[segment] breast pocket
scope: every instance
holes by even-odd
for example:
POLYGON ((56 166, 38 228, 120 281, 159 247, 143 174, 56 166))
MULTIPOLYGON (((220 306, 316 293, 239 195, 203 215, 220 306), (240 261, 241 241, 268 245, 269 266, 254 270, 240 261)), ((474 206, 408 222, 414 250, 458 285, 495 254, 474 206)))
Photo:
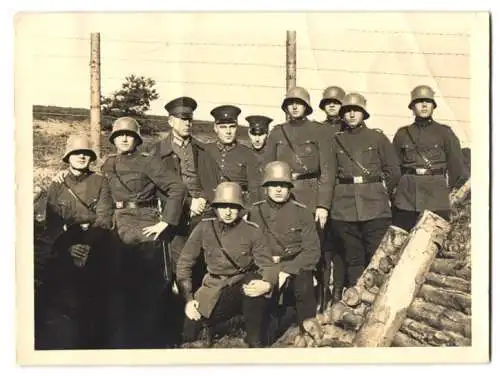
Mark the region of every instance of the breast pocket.
POLYGON ((378 148, 375 144, 370 146, 366 147, 362 150, 362 160, 360 161, 362 164, 366 164, 366 167, 372 166, 371 167, 379 166, 380 164, 380 160, 378 152, 378 148))
POLYGON ((316 141, 310 140, 306 140, 306 141, 297 145, 297 149, 296 151, 298 156, 303 162, 306 167, 311 171, 315 171, 319 170, 319 164, 320 160, 319 153, 319 147, 316 141))
POLYGON ((290 227, 284 234, 286 242, 287 248, 289 248, 292 250, 296 249, 296 248, 300 247, 302 240, 302 228, 296 227, 290 227))
POLYGON ((406 163, 412 163, 417 162, 417 151, 414 145, 406 144, 402 145, 401 149, 403 157, 403 162, 406 163))
POLYGON ((445 153, 441 146, 438 144, 434 144, 426 147, 424 153, 427 157, 432 163, 438 163, 445 162, 446 158, 445 157, 445 153))

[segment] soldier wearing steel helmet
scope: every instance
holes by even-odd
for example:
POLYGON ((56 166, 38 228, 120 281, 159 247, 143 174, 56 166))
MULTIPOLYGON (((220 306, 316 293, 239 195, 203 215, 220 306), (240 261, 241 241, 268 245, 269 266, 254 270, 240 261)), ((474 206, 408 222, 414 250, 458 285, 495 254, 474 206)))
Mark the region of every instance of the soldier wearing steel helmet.
MULTIPOLYGON (((265 156, 265 148, 268 136, 269 136, 269 126, 273 119, 262 115, 253 115, 245 117, 249 125, 248 130, 248 134, 251 145, 251 149, 256 159, 259 176, 259 181, 261 181, 263 171, 265 164, 264 158, 265 156)), ((264 199, 264 189, 259 189, 259 199, 264 199)))
MULTIPOLYGON (((333 158, 331 142, 334 131, 316 122, 311 121, 306 117, 313 112, 311 105, 309 93, 303 87, 294 87, 288 91, 282 103, 281 107, 290 120, 274 127, 269 136, 265 159, 266 163, 276 160, 286 162, 291 167, 294 184, 293 193, 296 200, 306 206, 316 222, 320 239, 323 243, 325 229, 331 204, 333 189, 333 178, 331 164, 333 158)), ((318 264, 318 272, 319 292, 324 289, 322 285, 323 279, 322 264, 318 264)), ((322 300, 323 294, 319 293, 319 310, 325 308, 322 300)))
POLYGON ((240 108, 230 105, 223 105, 215 108, 210 112, 214 119, 214 131, 217 137, 216 141, 206 145, 206 150, 218 164, 219 170, 217 175, 218 183, 223 182, 237 182, 242 188, 245 202, 247 206, 258 199, 259 191, 257 161, 251 150, 246 146, 237 141, 238 117, 241 112, 240 108))
POLYGON ((412 90, 410 102, 408 108, 413 111, 415 118, 413 124, 399 128, 393 140, 393 144, 401 162, 402 177, 393 194, 393 222, 396 226, 409 230, 415 225, 421 212, 425 210, 431 210, 449 221, 450 209, 449 193, 451 189, 460 187, 468 177, 459 140, 451 128, 434 120, 433 114, 437 104, 434 98, 435 94, 432 88, 426 85, 419 85, 412 90))
POLYGON ((184 347, 211 347, 213 326, 243 312, 247 334, 245 341, 249 347, 263 347, 262 331, 266 300, 264 295, 271 291, 277 279, 272 266, 271 256, 263 240, 262 232, 255 223, 247 221, 243 216, 244 205, 241 186, 234 182, 222 182, 217 186, 212 206, 216 216, 203 219, 194 229, 181 253, 177 266, 177 276, 180 289, 186 301, 185 311, 184 340, 184 347), (202 286, 193 292, 192 279, 192 268, 200 254, 203 255, 207 268, 207 273, 204 278, 202 286))
POLYGON ((278 275, 278 283, 273 291, 270 303, 272 312, 277 312, 279 296, 283 294, 285 303, 295 305, 297 312, 297 318, 301 331, 305 331, 303 324, 311 321, 315 322, 316 310, 316 299, 313 280, 313 273, 320 257, 320 242, 314 221, 309 209, 301 203, 294 200, 291 194, 294 185, 291 168, 286 162, 275 161, 267 164, 265 168, 262 184, 266 192, 266 199, 253 204, 249 218, 257 223, 264 233, 266 245, 271 251, 276 274, 278 275))
POLYGON ((164 323, 166 308, 165 294, 167 281, 165 279, 165 254, 162 249, 161 241, 170 238, 169 230, 179 224, 186 189, 177 175, 163 163, 158 155, 140 151, 136 148, 143 142, 137 121, 130 117, 121 117, 114 122, 109 140, 116 148, 117 153, 109 156, 103 163, 102 171, 109 181, 113 201, 115 228, 121 243, 113 271, 116 275, 116 291, 113 303, 113 322, 115 326, 111 341, 111 348, 160 348, 165 346, 164 323), (161 213, 158 209, 157 191, 161 191, 166 198, 161 213))
POLYGON ((331 126, 334 130, 336 132, 340 131, 342 127, 342 120, 339 114, 340 109, 344 98, 346 94, 344 90, 340 87, 336 86, 331 86, 326 88, 323 92, 322 98, 319 104, 319 108, 326 113, 326 118, 323 122, 323 124, 331 126))
POLYGON ((91 162, 95 161, 97 156, 90 147, 88 137, 80 135, 73 135, 68 138, 65 152, 61 160, 69 166, 68 172, 61 182, 52 182, 48 190, 46 214, 46 230, 43 236, 52 247, 53 256, 46 265, 47 273, 35 302, 35 349, 70 349, 103 348, 106 340, 105 313, 103 309, 105 301, 105 274, 107 270, 105 246, 109 240, 107 236, 112 226, 112 203, 107 179, 91 171, 89 167, 91 162))
POLYGON ((399 162, 390 141, 381 130, 368 128, 365 122, 370 116, 366 108, 366 99, 359 93, 350 93, 345 96, 340 112, 345 124, 342 131, 335 136, 333 170, 336 176, 331 213, 332 226, 342 239, 342 255, 346 266, 347 286, 353 286, 369 262, 391 222, 391 211, 389 203, 389 194, 397 184, 400 177, 399 162))
MULTIPOLYGON (((330 223, 327 223, 327 229, 325 232, 324 241, 322 245, 322 258, 321 262, 323 266, 322 270, 323 286, 321 303, 322 301, 323 306, 319 308, 321 312, 333 302, 340 300, 342 291, 345 281, 345 268, 341 254, 341 250, 342 242, 339 236, 333 229, 330 223), (330 278, 333 268, 333 291, 330 290, 330 278)), ((342 102, 346 94, 343 88, 336 86, 330 86, 323 91, 322 98, 319 104, 319 108, 325 113, 326 119, 321 123, 334 131, 326 135, 333 136, 343 128, 343 121, 339 114, 342 102)), ((332 137, 330 145, 334 145, 334 140, 332 137)))

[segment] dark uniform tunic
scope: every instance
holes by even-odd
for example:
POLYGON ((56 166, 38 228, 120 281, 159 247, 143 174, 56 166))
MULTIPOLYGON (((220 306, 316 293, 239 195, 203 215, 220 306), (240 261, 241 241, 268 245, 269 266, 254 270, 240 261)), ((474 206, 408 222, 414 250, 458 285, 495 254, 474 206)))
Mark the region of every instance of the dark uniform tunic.
POLYGON ((408 229, 414 225, 419 213, 427 209, 438 213, 448 220, 450 205, 449 194, 452 188, 459 188, 468 177, 459 141, 452 129, 429 118, 430 119, 418 119, 411 125, 400 128, 396 133, 393 143, 401 162, 402 177, 397 186, 394 198, 394 204, 397 212, 401 210, 414 213, 412 222, 407 224, 403 217, 401 221, 396 218, 395 224, 408 229), (409 131, 416 145, 410 140, 409 131), (423 157, 427 159, 427 164, 423 157))
POLYGON ((151 151, 161 157, 164 164, 174 171, 178 177, 184 184, 186 188, 186 196, 184 200, 182 215, 176 230, 176 237, 171 244, 173 255, 174 263, 176 263, 180 252, 187 238, 194 228, 199 222, 202 216, 207 214, 210 209, 210 203, 213 198, 214 192, 217 185, 218 167, 216 163, 205 149, 205 145, 192 137, 185 140, 183 144, 180 144, 179 140, 174 137, 172 132, 167 137, 154 145, 151 151), (207 201, 207 209, 205 213, 200 216, 190 217, 190 210, 192 199, 201 197, 207 201))
POLYGON ((347 275, 347 284, 351 286, 355 284, 357 279, 369 262, 391 222, 390 194, 400 178, 398 159, 389 140, 380 130, 368 129, 364 123, 353 129, 346 127, 337 136, 343 146, 357 163, 352 160, 344 149, 336 142, 334 146, 334 152, 335 156, 333 166, 337 178, 334 190, 331 213, 333 230, 342 238, 342 251, 347 275))
POLYGON ((40 349, 99 348, 105 345, 104 321, 102 319, 104 315, 103 306, 105 295, 104 274, 106 270, 106 236, 112 225, 112 205, 109 187, 105 178, 92 172, 87 172, 77 176, 70 172, 65 178, 63 184, 54 182, 49 186, 46 213, 46 230, 43 235, 48 244, 52 244, 52 257, 47 260, 47 274, 35 303, 37 308, 35 346, 40 349), (88 258, 84 264, 80 264, 70 256, 70 246, 80 244, 89 247, 88 258), (66 185, 70 188, 75 196, 71 194, 66 185))
MULTIPOLYGON (((193 299, 192 282, 192 268, 200 254, 203 254, 207 269, 202 285, 194 294, 194 298, 199 302, 199 311, 206 320, 212 325, 238 314, 243 310, 249 341, 253 343, 259 343, 261 338, 263 311, 265 300, 263 296, 256 298, 250 298, 243 294, 242 285, 246 280, 251 279, 257 273, 273 286, 278 280, 272 262, 271 255, 264 242, 262 232, 256 224, 240 218, 231 224, 226 224, 214 218, 206 218, 199 223, 194 230, 181 253, 177 266, 177 279, 187 302, 193 299), (217 240, 216 233, 230 260, 225 256, 217 240)), ((186 318, 185 331, 186 340, 193 340, 200 328, 200 322, 195 322, 186 318)))
POLYGON ((118 233, 122 241, 126 244, 137 244, 150 241, 151 237, 146 237, 141 233, 144 227, 153 225, 162 220, 171 225, 178 225, 181 216, 185 192, 185 188, 177 175, 164 164, 158 156, 152 153, 135 152, 129 154, 111 155, 107 158, 102 167, 103 172, 109 181, 112 197, 116 205, 115 217, 118 233), (162 213, 158 213, 156 195, 157 190, 163 191, 166 196, 165 203, 162 213), (129 203, 136 203, 133 208, 129 203))
POLYGON ((257 162, 251 150, 247 147, 237 142, 230 145, 224 145, 218 141, 216 142, 207 144, 205 148, 207 151, 217 163, 219 168, 218 183, 226 181, 235 182, 240 184, 243 191, 248 193, 244 199, 248 202, 256 202, 259 195, 259 176, 257 168, 257 162))
POLYGON ((113 348, 162 348, 169 339, 166 335, 167 308, 165 270, 165 256, 161 242, 143 234, 143 228, 157 224, 161 219, 169 224, 166 233, 178 224, 182 213, 182 207, 185 194, 185 188, 178 176, 161 161, 160 157, 152 153, 143 153, 135 151, 127 154, 112 155, 104 162, 102 170, 108 178, 115 207, 115 227, 121 241, 116 252, 111 273, 115 282, 112 306, 114 329, 111 341, 113 348), (163 211, 159 212, 157 206, 157 193, 158 189, 166 196, 163 211))
POLYGON ((340 117, 337 117, 333 118, 328 118, 321 123, 323 124, 331 127, 335 133, 341 131, 343 126, 343 122, 341 118, 340 117))
POLYGON ((276 273, 283 272, 290 274, 291 283, 287 287, 293 291, 295 298, 299 323, 316 315, 316 304, 313 283, 313 272, 320 257, 320 244, 314 221, 309 210, 305 205, 293 200, 278 204, 269 199, 254 203, 249 218, 258 224, 263 231, 266 243, 274 257, 276 273))
POLYGON ((267 141, 265 162, 268 163, 275 160, 283 161, 289 164, 292 170, 294 182, 293 194, 298 201, 306 205, 310 211, 315 211, 319 207, 330 209, 332 195, 333 179, 331 171, 332 149, 324 127, 317 123, 304 118, 275 126, 271 132, 267 141), (282 131, 284 130, 292 146, 290 147, 282 131))
MULTIPOLYGON (((262 182, 263 174, 266 163, 265 159, 266 153, 266 148, 265 146, 259 150, 252 148, 251 149, 255 158, 257 164, 258 178, 258 183, 261 184, 262 182)), ((259 194, 258 199, 261 200, 265 198, 265 189, 261 186, 259 189, 259 194)))

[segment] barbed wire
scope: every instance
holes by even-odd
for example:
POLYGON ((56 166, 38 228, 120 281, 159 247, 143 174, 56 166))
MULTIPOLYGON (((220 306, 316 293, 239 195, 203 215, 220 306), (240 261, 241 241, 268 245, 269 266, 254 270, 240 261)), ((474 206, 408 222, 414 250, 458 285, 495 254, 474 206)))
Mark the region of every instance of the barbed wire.
MULTIPOLYGON (((195 64, 204 65, 227 66, 246 66, 261 67, 281 69, 285 69, 287 65, 281 64, 260 63, 246 62, 233 62, 194 60, 184 60, 180 59, 176 60, 134 58, 115 56, 106 56, 105 59, 110 59, 122 61, 152 62, 166 64, 195 64)), ((467 76, 447 75, 436 75, 412 73, 394 72, 384 71, 357 70, 337 68, 313 67, 297 67, 297 70, 316 71, 324 71, 339 72, 355 74, 363 74, 384 75, 393 76, 416 77, 431 77, 437 79, 446 79, 469 80, 471 78, 467 76)), ((33 54, 32 56, 52 58, 68 58, 89 59, 90 57, 86 55, 69 55, 47 54, 33 54)))
MULTIPOLYGON (((239 43, 217 42, 199 42, 177 41, 147 40, 108 39, 101 39, 101 42, 145 44, 161 44, 166 47, 173 45, 216 47, 284 47, 287 45, 283 43, 239 43)), ((368 50, 346 49, 319 47, 303 47, 297 46, 297 50, 322 51, 340 53, 367 54, 418 54, 430 56, 469 56, 469 53, 447 52, 421 51, 391 50, 368 50)), ((90 41, 90 38, 78 37, 51 37, 54 38, 77 40, 90 41)))
POLYGON ((434 32, 412 31, 394 30, 390 30, 368 29, 347 29, 347 31, 356 32, 368 33, 372 33, 395 34, 393 35, 402 34, 421 35, 436 36, 442 36, 463 37, 470 37, 470 34, 466 33, 456 33, 434 32))

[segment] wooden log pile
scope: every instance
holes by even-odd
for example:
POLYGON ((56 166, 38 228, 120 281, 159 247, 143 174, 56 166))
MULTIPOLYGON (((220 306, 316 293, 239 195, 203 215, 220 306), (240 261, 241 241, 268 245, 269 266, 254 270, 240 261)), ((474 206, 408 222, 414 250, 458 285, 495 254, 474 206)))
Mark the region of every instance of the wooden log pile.
POLYGON ((430 271, 425 276, 425 280, 416 298, 412 303, 402 324, 393 341, 391 346, 471 346, 471 267, 470 256, 471 252, 470 233, 470 184, 464 185, 469 191, 463 189, 458 191, 462 199, 455 199, 450 218, 451 229, 441 249, 430 267, 430 271))
POLYGON ((330 322, 354 333, 359 330, 372 306, 381 287, 390 275, 394 266, 398 263, 402 250, 407 241, 408 233, 404 230, 394 226, 391 226, 386 233, 369 264, 358 280, 355 286, 345 290, 340 301, 332 306, 330 312, 330 322))

